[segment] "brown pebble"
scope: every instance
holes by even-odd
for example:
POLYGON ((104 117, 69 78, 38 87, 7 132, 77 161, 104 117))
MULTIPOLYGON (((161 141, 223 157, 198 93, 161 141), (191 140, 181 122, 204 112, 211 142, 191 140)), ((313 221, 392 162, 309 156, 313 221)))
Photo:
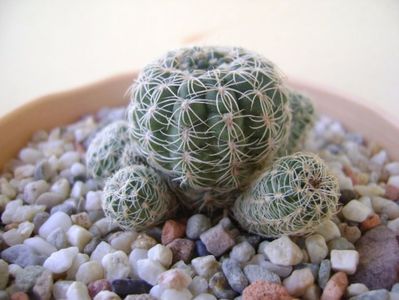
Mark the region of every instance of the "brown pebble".
POLYGON ((282 285, 265 281, 258 280, 254 282, 244 289, 242 296, 244 300, 289 300, 293 299, 288 293, 286 289, 282 285))
POLYGON ((395 201, 399 200, 399 189, 396 187, 391 185, 387 185, 385 191, 385 195, 384 197, 391 200, 395 201))
POLYGON ((105 279, 99 279, 101 280, 97 280, 88 284, 88 289, 90 297, 94 298, 100 291, 107 290, 111 291, 111 284, 105 279))
POLYGON ((381 221, 379 215, 375 214, 372 215, 367 218, 367 219, 360 223, 360 228, 362 231, 366 231, 376 227, 381 224, 381 221))
POLYGON ((29 298, 27 294, 23 292, 17 292, 13 294, 12 293, 10 300, 29 300, 29 298))
POLYGON ((190 263, 192 257, 194 252, 195 243, 192 241, 188 239, 175 239, 175 240, 168 244, 167 247, 170 248, 173 254, 173 263, 177 263, 176 262, 181 260, 185 262, 186 263, 190 263))
POLYGON ((77 214, 71 215, 71 219, 73 223, 82 227, 86 229, 89 229, 92 225, 92 223, 89 216, 86 212, 82 212, 77 214))
POLYGON ((186 227, 185 224, 178 222, 174 220, 167 220, 164 225, 162 230, 162 234, 161 238, 162 244, 166 245, 176 239, 181 238, 185 236, 185 231, 186 227))
POLYGON ((323 291, 322 295, 320 299, 323 300, 339 300, 344 294, 348 285, 348 278, 345 272, 337 272, 331 277, 327 283, 327 284, 323 291))

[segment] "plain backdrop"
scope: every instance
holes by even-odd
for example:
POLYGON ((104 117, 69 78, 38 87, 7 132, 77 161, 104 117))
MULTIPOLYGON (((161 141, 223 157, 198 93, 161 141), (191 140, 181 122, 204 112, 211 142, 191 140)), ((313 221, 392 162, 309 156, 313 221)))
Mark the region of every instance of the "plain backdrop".
POLYGON ((36 97, 86 84, 116 74, 137 70, 169 49, 189 45, 235 45, 257 51, 276 63, 286 76, 300 79, 316 85, 348 95, 398 119, 399 111, 399 0, 298 0, 294 1, 282 0, 196 0, 145 1, 123 0, 108 1, 104 0, 0 0, 0 116, 36 97))

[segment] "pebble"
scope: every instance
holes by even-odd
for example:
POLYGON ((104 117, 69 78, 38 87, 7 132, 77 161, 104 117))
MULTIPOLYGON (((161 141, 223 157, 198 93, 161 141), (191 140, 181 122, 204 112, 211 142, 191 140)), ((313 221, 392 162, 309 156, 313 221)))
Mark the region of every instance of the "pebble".
POLYGON ((51 244, 39 236, 35 236, 24 240, 23 244, 27 245, 39 254, 47 257, 51 255, 52 253, 57 251, 57 248, 56 248, 51 244))
POLYGON ((315 234, 306 238, 305 243, 307 252, 309 256, 312 263, 320 263, 328 254, 328 248, 325 240, 323 236, 319 234, 315 234))
POLYGON ((346 292, 346 296, 349 297, 357 296, 364 293, 368 292, 369 290, 366 285, 365 285, 361 283, 351 283, 347 288, 346 292))
POLYGON ((167 220, 164 224, 162 229, 162 233, 161 240, 163 245, 166 245, 179 238, 180 238, 184 237, 186 228, 185 224, 178 222, 174 220, 167 220))
POLYGON ((293 298, 289 295, 287 291, 282 285, 265 281, 256 281, 250 285, 244 290, 242 295, 244 300, 292 300, 293 298))
POLYGON ((172 252, 173 254, 173 263, 174 263, 181 260, 185 262, 185 263, 189 263, 194 253, 194 249, 195 245, 193 241, 186 239, 178 238, 169 243, 167 246, 172 252))
POLYGON ((386 198, 390 200, 397 201, 399 198, 399 188, 395 186, 389 185, 387 185, 385 189, 384 199, 385 198, 386 198))
POLYGON ((346 289, 348 285, 348 279, 346 273, 342 272, 336 272, 330 279, 327 283, 326 286, 323 291, 322 295, 320 299, 323 300, 340 300, 343 296, 345 293, 346 289))
POLYGON ((146 294, 139 294, 137 295, 129 295, 124 298, 124 300, 157 300, 151 296, 152 295, 146 294))
POLYGON ((318 274, 317 278, 318 280, 318 284, 323 290, 325 287, 326 286, 331 274, 331 268, 332 270, 331 261, 326 259, 320 263, 320 265, 318 274))
POLYGON ((158 282, 158 276, 162 273, 166 271, 166 270, 159 262, 153 261, 149 259, 142 259, 138 261, 137 262, 137 272, 139 277, 147 282, 152 285, 156 285, 158 282))
POLYGON ((66 233, 62 228, 56 228, 52 231, 51 231, 46 240, 51 244, 58 249, 62 249, 68 247, 69 245, 67 238, 66 233))
POLYGON ((188 288, 193 295, 194 297, 203 293, 207 293, 208 289, 208 280, 203 277, 199 276, 195 276, 192 280, 188 288))
POLYGON ((182 261, 179 261, 172 265, 171 269, 180 269, 184 271, 191 277, 192 277, 196 274, 195 273, 191 265, 187 264, 186 263, 182 261))
POLYGON ((30 164, 25 164, 27 165, 18 166, 20 167, 15 168, 14 173, 14 178, 17 180, 21 180, 25 178, 28 178, 33 176, 35 167, 34 166, 30 164))
POLYGON ((89 216, 86 212, 82 212, 80 213, 71 215, 71 219, 73 223, 74 224, 78 225, 86 229, 88 229, 91 227, 92 223, 89 216))
POLYGON ((4 178, 0 178, 0 193, 10 199, 14 199, 16 197, 17 193, 16 189, 5 179, 4 178))
POLYGON ((157 244, 157 241, 153 238, 146 234, 139 234, 135 241, 132 244, 132 250, 136 248, 144 249, 148 249, 147 250, 151 248, 157 244))
POLYGON ((172 299, 177 300, 190 300, 192 299, 192 295, 190 291, 187 289, 180 290, 170 289, 165 289, 162 294, 160 298, 160 300, 168 300, 172 299))
POLYGON ((62 212, 57 212, 52 215, 49 218, 40 228, 39 231, 39 235, 43 237, 43 238, 47 238, 53 230, 57 229, 57 230, 61 229, 65 231, 65 232, 72 226, 72 222, 69 216, 66 214, 62 212))
POLYGON ((141 259, 149 258, 148 257, 148 251, 149 250, 145 249, 136 248, 132 250, 129 256, 129 261, 131 269, 131 274, 133 278, 138 278, 137 267, 137 262, 141 259))
POLYGON ((357 200, 351 200, 350 202, 345 205, 342 209, 342 213, 347 220, 357 222, 362 222, 373 213, 373 210, 359 201, 357 200))
POLYGON ((359 253, 355 250, 332 250, 330 254, 331 258, 331 262, 332 268, 335 271, 342 271, 348 274, 349 275, 353 275, 356 271, 357 266, 359 262, 359 253))
POLYGON ((350 298, 350 300, 389 300, 391 299, 390 295, 388 291, 384 289, 377 289, 379 290, 374 290, 366 292, 356 296, 350 298))
POLYGON ((120 229, 117 224, 118 223, 113 222, 109 219, 105 217, 96 221, 92 226, 89 231, 94 235, 92 236, 102 237, 116 230, 120 229))
POLYGON ((281 280, 279 276, 276 274, 266 269, 265 267, 257 265, 248 265, 243 268, 244 272, 250 283, 252 283, 259 280, 264 281, 281 284, 281 280))
POLYGON ((53 278, 51 272, 45 270, 38 276, 34 285, 32 289, 32 293, 33 293, 35 299, 45 300, 49 300, 51 299, 53 284, 53 278))
POLYGON ((232 290, 228 283, 226 278, 223 273, 224 272, 217 272, 210 278, 209 283, 209 287, 213 293, 217 298, 224 298, 229 299, 233 298, 237 295, 235 291, 232 290))
POLYGON ((268 261, 265 261, 260 264, 264 267, 269 271, 274 273, 278 275, 279 277, 284 278, 290 275, 293 269, 293 267, 291 266, 286 266, 274 264, 268 261))
POLYGON ((381 187, 375 184, 371 184, 367 185, 358 185, 354 186, 354 190, 359 194, 362 196, 367 196, 372 197, 377 196, 382 196, 385 194, 385 190, 381 187))
POLYGON ((198 275, 203 277, 208 278, 212 277, 214 274, 220 270, 220 264, 213 255, 208 255, 206 256, 199 257, 192 259, 191 263, 195 271, 198 275))
POLYGON ((387 227, 393 231, 396 235, 399 235, 399 218, 397 218, 393 220, 387 222, 387 227))
POLYGON ((12 294, 10 300, 29 300, 29 296, 26 293, 22 292, 16 292, 12 294))
POLYGON ((315 284, 312 284, 311 286, 307 288, 303 296, 303 299, 306 300, 319 300, 321 295, 321 291, 320 287, 315 284))
POLYGON ((205 256, 210 255, 210 254, 206 248, 206 247, 202 241, 200 240, 196 240, 195 243, 195 250, 197 255, 200 256, 205 256))
POLYGON ((14 276, 15 276, 15 286, 18 291, 22 291, 26 292, 33 287, 37 279, 46 269, 41 266, 27 266, 27 267, 16 272, 14 276))
POLYGON ((61 178, 58 180, 51 186, 50 191, 60 195, 63 199, 66 199, 70 194, 70 188, 71 190, 70 184, 68 180, 64 178, 61 178))
POLYGON ((22 267, 25 267, 31 265, 42 265, 46 258, 46 257, 40 255, 30 247, 26 245, 20 244, 18 245, 12 246, 6 249, 1 252, 1 258, 7 262, 12 264, 16 264, 22 267))
POLYGON ((218 299, 214 296, 208 293, 204 293, 200 294, 194 297, 193 300, 216 300, 218 299))
POLYGON ((88 262, 90 258, 89 257, 88 255, 80 253, 78 253, 76 257, 75 257, 71 266, 68 270, 65 279, 70 280, 76 279, 75 278, 76 274, 79 268, 83 263, 88 262))
POLYGON ((392 201, 381 197, 373 197, 371 198, 372 202, 372 205, 375 212, 379 214, 386 214, 390 220, 394 219, 399 218, 399 205, 392 201))
POLYGON ((8 263, 1 259, 0 260, 0 290, 5 289, 9 280, 9 272, 8 267, 9 269, 8 263))
POLYGON ((104 278, 104 270, 102 266, 99 262, 95 261, 89 261, 81 264, 79 268, 76 273, 75 277, 77 281, 80 281, 86 284, 99 280, 104 278))
POLYGON ((75 163, 74 162, 70 168, 70 172, 74 177, 76 180, 83 179, 86 177, 86 167, 82 163, 76 162, 75 163))
POLYGON ((244 289, 249 285, 248 280, 245 275, 241 269, 239 262, 233 259, 229 258, 226 259, 222 261, 222 269, 225 276, 229 284, 233 290, 239 293, 242 293, 244 289))
POLYGON ((4 233, 2 237, 4 241, 7 245, 12 246, 23 243, 28 237, 30 237, 33 231, 34 227, 33 223, 27 221, 25 222, 20 223, 16 229, 14 228, 9 230, 5 232, 4 233))
POLYGON ((327 242, 335 238, 337 238, 341 236, 341 235, 340 231, 338 227, 334 222, 330 220, 327 220, 323 222, 315 229, 315 232, 321 234, 324 238, 326 242, 327 242))
POLYGON ((44 211, 43 211, 36 213, 32 221, 34 225, 34 233, 37 235, 39 232, 41 226, 46 222, 50 215, 50 214, 44 211))
POLYGON ((346 239, 342 237, 341 237, 329 241, 327 245, 329 251, 336 250, 355 250, 355 246, 346 239))
POLYGON ((100 242, 91 254, 90 259, 91 260, 95 260, 101 263, 104 256, 110 253, 112 253, 116 251, 115 249, 106 242, 102 241, 103 242, 100 242))
POLYGON ((120 279, 116 279, 111 282, 112 291, 119 295, 121 297, 126 297, 127 295, 134 294, 146 294, 150 292, 151 286, 151 285, 146 282, 142 280, 120 279))
POLYGON ((66 299, 66 294, 68 290, 68 289, 74 282, 75 281, 63 280, 59 280, 55 282, 53 288, 53 292, 52 292, 54 299, 66 299))
POLYGON ((106 254, 102 259, 101 263, 104 269, 105 278, 109 280, 118 279, 122 279, 128 277, 130 270, 129 260, 127 254, 119 250, 114 252, 106 254))
POLYGON ((288 236, 283 236, 274 240, 265 246, 265 253, 272 263, 286 266, 290 266, 298 264, 303 261, 303 254, 300 248, 296 244, 292 242, 288 236))
POLYGON ((92 298, 93 298, 100 292, 106 290, 111 290, 111 285, 108 280, 104 279, 100 279, 100 280, 93 281, 91 282, 87 285, 88 287, 89 296, 92 298))
MULTIPOLYGON (((26 185, 24 189, 23 198, 23 199, 26 203, 33 204, 39 196, 48 191, 50 187, 48 183, 46 181, 42 180, 38 180, 38 181, 31 182, 26 185)), ((41 203, 36 203, 39 204, 41 203)))
POLYGON ((155 245, 155 246, 148 250, 148 258, 154 261, 156 261, 162 264, 165 268, 169 268, 172 264, 173 257, 173 253, 171 249, 170 248, 160 244, 155 245))
POLYGON ((189 238, 194 240, 199 238, 201 234, 207 230, 211 227, 211 223, 209 218, 206 216, 202 214, 194 214, 187 220, 186 229, 186 236, 189 238))
POLYGON ((230 258, 234 259, 239 262, 242 263, 249 261, 255 254, 255 250, 253 246, 246 241, 245 241, 238 244, 233 247, 230 253, 230 258))
POLYGON ((310 269, 308 268, 303 268, 305 269, 294 270, 290 276, 283 280, 283 284, 286 289, 291 296, 298 297, 302 296, 305 292, 314 282, 314 277, 310 269))
POLYGON ((399 258, 397 254, 399 251, 399 247, 395 233, 388 228, 381 225, 366 232, 359 240, 356 245, 357 250, 360 256, 359 263, 356 274, 352 275, 352 282, 363 283, 370 289, 390 289, 397 281, 397 271, 399 268, 399 258), (381 245, 385 245, 382 248, 381 245))
MULTIPOLYGON (((54 205, 56 206, 48 205, 46 206, 51 207, 50 213, 51 215, 55 213, 60 211, 66 213, 67 215, 71 215, 76 214, 77 210, 74 204, 70 202, 70 199, 69 199, 64 202, 60 204, 54 205)), ((59 195, 55 193, 56 197, 59 197, 59 195)))
POLYGON ((88 211, 102 210, 102 198, 103 192, 101 191, 88 191, 86 195, 85 208, 88 211))
POLYGON ((208 252, 217 257, 223 254, 230 249, 235 245, 235 240, 227 230, 220 224, 215 226, 202 233, 200 236, 201 241, 203 242, 208 252))
POLYGON ((188 287, 192 281, 192 278, 184 271, 180 269, 173 269, 166 271, 159 275, 158 280, 158 285, 165 289, 173 289, 180 290, 184 289, 188 287))
POLYGON ((83 252, 84 253, 90 255, 92 254, 95 249, 101 241, 100 239, 95 237, 84 247, 83 252))
POLYGON ((34 173, 33 175, 35 180, 43 180, 48 181, 55 175, 55 171, 50 163, 46 160, 42 160, 42 161, 37 162, 34 169, 34 173))
POLYGON ((67 239, 70 245, 78 247, 79 251, 83 251, 83 249, 86 245, 92 238, 93 237, 91 233, 86 229, 78 225, 72 225, 68 230, 66 233, 67 239))
POLYGON ((100 291, 94 298, 93 300, 119 300, 121 299, 118 295, 113 292, 109 291, 100 291))
POLYGON ((65 272, 72 266, 73 261, 75 257, 79 252, 79 249, 76 247, 71 247, 63 249, 57 251, 57 252, 52 253, 46 260, 43 265, 44 267, 48 269, 52 272, 58 274, 65 272))
POLYGON ((18 209, 19 211, 23 204, 22 200, 18 199, 17 200, 9 201, 6 206, 1 216, 1 222, 4 224, 9 224, 13 222, 14 222, 14 217, 17 213, 17 211, 18 209))
POLYGON ((369 230, 378 226, 382 223, 379 215, 377 214, 373 214, 360 224, 360 228, 363 232, 369 230))
POLYGON ((67 291, 66 294, 66 300, 77 300, 75 299, 84 300, 91 300, 91 299, 88 293, 88 289, 87 289, 86 285, 81 282, 77 281, 75 281, 69 286, 67 291))
POLYGON ((114 249, 123 251, 127 254, 129 254, 131 250, 131 245, 138 235, 138 233, 134 231, 120 231, 113 233, 108 237, 108 241, 109 243, 114 249))
POLYGON ((87 187, 84 182, 80 181, 77 181, 73 184, 70 195, 73 198, 78 199, 81 197, 85 197, 85 196, 88 191, 87 187))
POLYGON ((74 163, 79 162, 80 158, 80 154, 78 152, 72 151, 68 151, 61 155, 61 156, 58 161, 58 165, 60 170, 67 169, 65 168, 70 168, 74 163))

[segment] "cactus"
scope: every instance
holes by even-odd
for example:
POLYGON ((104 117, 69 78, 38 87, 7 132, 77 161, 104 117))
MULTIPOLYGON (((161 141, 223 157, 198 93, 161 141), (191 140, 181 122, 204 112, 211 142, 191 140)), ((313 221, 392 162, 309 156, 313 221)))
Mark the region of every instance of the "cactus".
MULTIPOLYGON (((190 193, 206 193, 213 191, 219 193, 229 192, 246 187, 274 158, 278 150, 285 144, 288 137, 291 119, 286 92, 282 85, 280 76, 273 64, 257 54, 238 48, 194 47, 169 52, 163 57, 153 63, 146 66, 131 89, 131 103, 128 109, 128 118, 132 126, 132 136, 137 140, 140 150, 147 159, 148 164, 162 173, 178 186, 190 193)), ((212 205, 221 206, 227 205, 221 201, 212 205)))
POLYGON ((112 177, 107 180, 104 189, 103 209, 106 216, 113 220, 122 228, 126 230, 134 230, 139 231, 150 227, 156 225, 165 220, 165 218, 174 212, 174 206, 175 202, 173 196, 164 180, 152 169, 142 165, 132 165, 124 168, 115 173, 112 177))
POLYGON ((337 211, 339 195, 339 189, 337 180, 327 168, 323 161, 316 154, 298 152, 292 155, 280 158, 273 165, 272 169, 264 173, 253 186, 236 200, 233 210, 234 216, 241 225, 250 232, 269 237, 277 237, 281 235, 299 235, 311 233, 319 223, 328 218, 332 217, 337 211))

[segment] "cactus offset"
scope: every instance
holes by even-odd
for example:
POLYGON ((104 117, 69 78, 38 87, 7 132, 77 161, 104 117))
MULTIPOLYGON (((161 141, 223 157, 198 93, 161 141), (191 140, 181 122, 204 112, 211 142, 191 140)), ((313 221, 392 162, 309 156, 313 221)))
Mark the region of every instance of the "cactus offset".
POLYGON ((139 231, 158 224, 163 221, 175 210, 175 201, 167 185, 161 177, 152 169, 142 165, 133 165, 122 169, 115 173, 105 184, 103 207, 105 215, 113 220, 121 227, 126 230, 134 230, 139 231))
MULTIPOLYGON (((195 47, 168 52, 164 57, 145 67, 132 88, 132 100, 128 110, 128 118, 132 125, 132 134, 139 144, 140 152, 147 157, 148 164, 161 172, 176 184, 186 190, 201 192, 215 191, 219 193, 229 192, 248 186, 251 182, 269 163, 287 140, 291 123, 291 114, 288 107, 286 92, 282 86, 281 79, 273 64, 261 56, 240 48, 195 47)), ((223 206, 227 204, 221 201, 214 206, 223 206)))
POLYGON ((251 232, 268 237, 276 237, 282 235, 300 235, 310 233, 324 220, 333 216, 337 210, 339 195, 339 189, 337 179, 331 174, 322 160, 314 154, 298 152, 292 155, 280 158, 273 165, 272 169, 267 172, 247 191, 236 200, 233 210, 234 216, 244 228, 251 232))

